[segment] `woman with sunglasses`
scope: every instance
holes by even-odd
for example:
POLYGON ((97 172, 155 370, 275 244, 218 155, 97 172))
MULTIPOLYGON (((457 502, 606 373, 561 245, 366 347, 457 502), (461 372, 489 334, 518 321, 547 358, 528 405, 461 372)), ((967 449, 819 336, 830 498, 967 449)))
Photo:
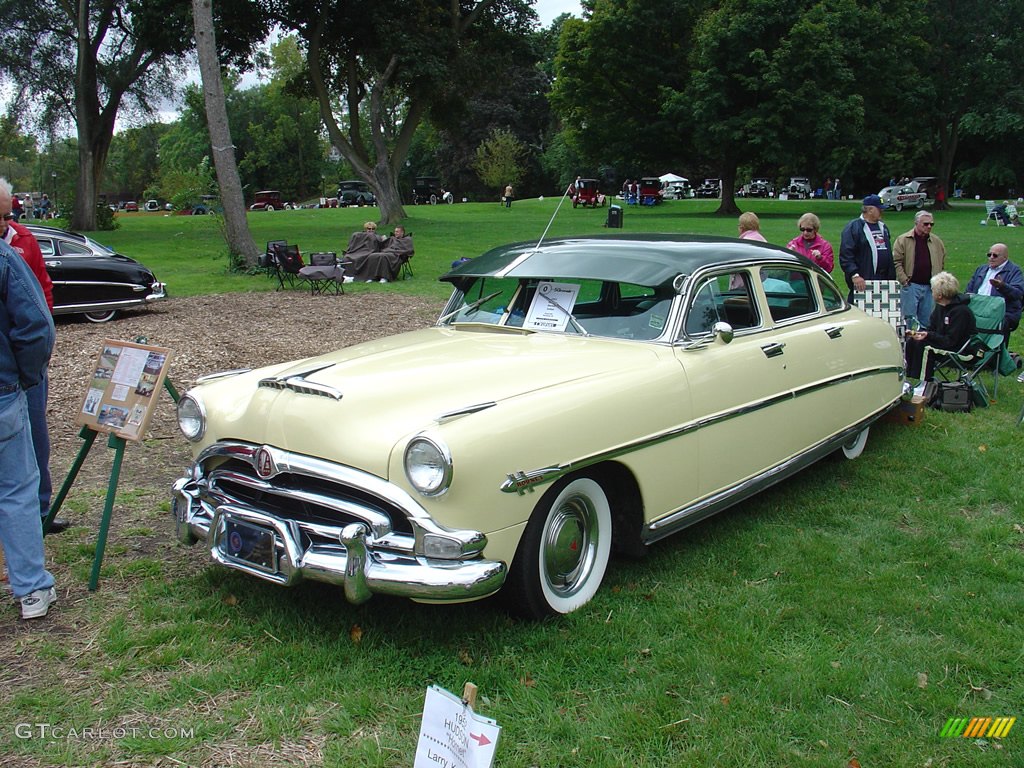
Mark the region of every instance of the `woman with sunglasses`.
POLYGON ((834 262, 834 255, 832 245, 819 234, 820 220, 815 214, 809 212, 802 215, 797 223, 801 234, 794 238, 787 244, 788 248, 806 256, 826 272, 831 273, 834 262))

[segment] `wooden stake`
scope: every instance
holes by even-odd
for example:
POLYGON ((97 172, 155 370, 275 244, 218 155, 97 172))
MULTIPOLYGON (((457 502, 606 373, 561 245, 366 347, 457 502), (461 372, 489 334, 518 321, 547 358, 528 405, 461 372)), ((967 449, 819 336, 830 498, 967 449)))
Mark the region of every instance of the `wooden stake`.
POLYGON ((477 686, 471 682, 467 682, 464 687, 462 698, 463 702, 472 709, 475 709, 477 693, 477 686))

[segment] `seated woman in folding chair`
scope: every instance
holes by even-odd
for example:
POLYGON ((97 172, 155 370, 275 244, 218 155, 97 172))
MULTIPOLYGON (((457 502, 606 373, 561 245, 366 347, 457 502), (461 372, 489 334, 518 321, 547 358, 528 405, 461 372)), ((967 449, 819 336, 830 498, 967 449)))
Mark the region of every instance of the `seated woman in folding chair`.
POLYGON ((412 237, 406 233, 404 227, 397 225, 392 236, 379 242, 379 250, 369 251, 353 256, 351 265, 346 264, 346 281, 357 281, 386 283, 395 280, 403 266, 412 256, 414 252, 412 237))
POLYGON ((960 349, 975 332, 976 328, 975 318, 969 307, 969 297, 960 293, 958 280, 951 273, 943 271, 933 276, 930 281, 935 306, 931 315, 928 330, 907 331, 905 351, 905 363, 907 379, 932 379, 934 364, 930 358, 924 376, 921 375, 924 352, 926 347, 955 351, 960 349))

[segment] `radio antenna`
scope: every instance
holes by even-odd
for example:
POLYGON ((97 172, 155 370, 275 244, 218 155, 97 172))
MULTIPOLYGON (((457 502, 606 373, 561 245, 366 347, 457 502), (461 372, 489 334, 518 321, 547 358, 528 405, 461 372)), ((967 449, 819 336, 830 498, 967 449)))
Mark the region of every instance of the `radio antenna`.
POLYGON ((569 187, 566 187, 565 191, 561 197, 556 208, 536 245, 534 251, 538 250, 546 237, 549 230, 553 222, 559 211, 562 204, 565 200, 569 191, 569 187))

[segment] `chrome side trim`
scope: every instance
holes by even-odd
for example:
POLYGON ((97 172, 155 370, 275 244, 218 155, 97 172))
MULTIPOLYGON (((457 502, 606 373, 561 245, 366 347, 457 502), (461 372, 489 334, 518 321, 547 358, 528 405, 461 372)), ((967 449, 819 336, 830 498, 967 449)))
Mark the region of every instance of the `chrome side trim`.
POLYGON ((449 421, 464 415, 469 415, 475 413, 494 407, 497 403, 493 401, 489 401, 467 406, 443 413, 435 417, 435 421, 439 424, 449 421))
MULTIPOLYGON (((565 475, 589 466, 625 455, 740 416, 767 408, 789 399, 794 399, 842 383, 894 372, 902 376, 903 370, 901 366, 882 366, 836 376, 748 404, 742 407, 697 419, 639 439, 608 450, 580 457, 554 466, 509 472, 499 488, 502 492, 522 495, 527 492, 533 492, 536 486, 552 482, 565 475)), ((864 423, 870 423, 887 411, 899 398, 899 394, 889 403, 872 414, 864 423)))
POLYGON ((803 452, 771 468, 760 474, 687 506, 681 507, 654 521, 646 523, 641 533, 642 540, 647 544, 655 542, 756 494, 806 468, 839 448, 853 436, 871 424, 890 409, 890 405, 878 410, 862 421, 831 438, 822 441, 803 452))

